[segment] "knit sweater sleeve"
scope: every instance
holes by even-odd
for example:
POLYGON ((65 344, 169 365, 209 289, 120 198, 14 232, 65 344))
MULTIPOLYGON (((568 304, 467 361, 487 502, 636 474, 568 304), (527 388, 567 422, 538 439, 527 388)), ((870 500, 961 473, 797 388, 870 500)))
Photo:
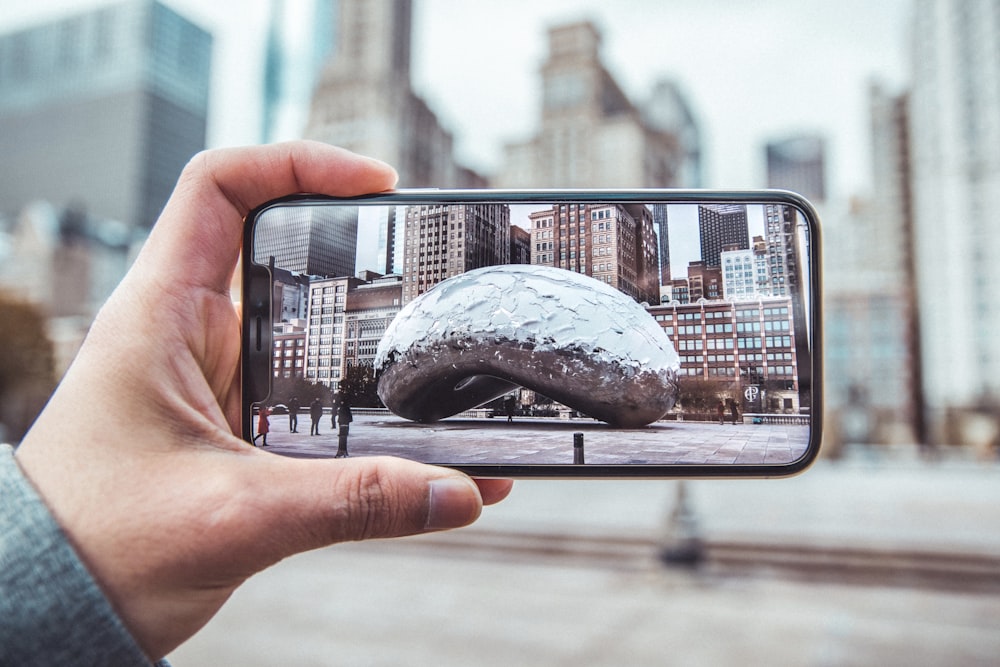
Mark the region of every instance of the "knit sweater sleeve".
POLYGON ((77 554, 36 490, 22 472, 9 445, 0 445, 0 665, 147 665, 152 663, 142 652, 77 554))

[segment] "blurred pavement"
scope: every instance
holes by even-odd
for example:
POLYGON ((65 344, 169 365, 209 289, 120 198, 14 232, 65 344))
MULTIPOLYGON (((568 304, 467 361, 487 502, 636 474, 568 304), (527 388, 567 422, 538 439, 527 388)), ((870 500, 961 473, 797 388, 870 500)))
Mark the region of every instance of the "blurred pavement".
POLYGON ((684 483, 705 559, 699 569, 667 568, 658 559, 677 494, 678 482, 593 482, 519 481, 510 499, 488 510, 475 526, 460 531, 400 540, 341 545, 292 558, 251 580, 200 634, 169 657, 176 667, 203 665, 614 665, 713 664, 893 665, 996 664, 1000 643, 1000 465, 950 456, 933 465, 920 460, 913 449, 857 448, 840 462, 822 460, 801 476, 785 480, 697 481, 684 483))

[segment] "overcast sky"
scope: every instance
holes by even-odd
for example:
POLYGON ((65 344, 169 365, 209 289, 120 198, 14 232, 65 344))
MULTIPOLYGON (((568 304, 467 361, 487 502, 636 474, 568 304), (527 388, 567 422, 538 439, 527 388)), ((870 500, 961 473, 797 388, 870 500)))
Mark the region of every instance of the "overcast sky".
MULTIPOLYGON (((547 26, 560 21, 590 18, 603 29, 605 63, 635 102, 643 99, 659 76, 673 77, 686 93, 702 125, 707 162, 706 185, 726 189, 764 186, 763 144, 767 139, 801 131, 822 133, 828 138, 830 187, 835 199, 867 191, 869 178, 866 84, 875 76, 895 88, 906 84, 908 67, 906 44, 910 0, 772 0, 764 3, 738 0, 617 0, 613 3, 584 0, 414 0, 414 86, 456 136, 459 156, 467 164, 489 173, 499 165, 503 143, 528 137, 538 125, 539 68, 544 56, 547 26)), ((215 46, 209 141, 213 147, 258 142, 260 86, 268 0, 165 0, 170 5, 214 32, 215 46)), ((3 0, 0 30, 56 16, 63 12, 108 3, 97 0, 3 0)))

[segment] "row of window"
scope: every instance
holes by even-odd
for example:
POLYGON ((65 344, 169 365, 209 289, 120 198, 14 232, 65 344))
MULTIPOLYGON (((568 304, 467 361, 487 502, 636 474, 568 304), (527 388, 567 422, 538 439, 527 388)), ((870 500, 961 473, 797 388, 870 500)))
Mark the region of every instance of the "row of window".
POLYGON ((730 338, 716 339, 710 338, 706 340, 699 338, 690 339, 682 338, 674 341, 678 351, 712 350, 757 349, 764 347, 771 348, 792 348, 791 336, 769 336, 764 338, 758 337, 740 337, 736 339, 730 338))
POLYGON ((333 368, 335 369, 327 370, 323 369, 318 371, 312 370, 307 370, 307 377, 311 379, 321 378, 322 379, 340 379, 340 368, 333 368))
POLYGON ((315 326, 323 324, 343 323, 343 315, 331 316, 325 316, 321 317, 317 315, 310 318, 309 322, 311 326, 315 326))
MULTIPOLYGON (((736 369, 731 366, 711 366, 707 368, 707 375, 711 377, 736 377, 736 369)), ((779 366, 768 369, 767 376, 795 377, 793 367, 787 366, 779 366)), ((695 366, 680 369, 678 374, 682 376, 703 376, 705 373, 705 369, 695 366)))
MULTIPOLYGON (((678 313, 676 317, 678 321, 696 321, 716 319, 732 319, 732 311, 718 311, 692 312, 686 312, 678 313)), ((764 318, 783 317, 787 318, 789 311, 787 307, 763 308, 764 318)), ((736 309, 736 317, 740 319, 760 319, 761 309, 736 309)), ((654 316, 657 321, 671 321, 674 317, 669 313, 659 313, 654 316)))
POLYGON ((760 322, 737 322, 735 326, 732 322, 702 325, 680 325, 676 327, 668 326, 662 327, 669 337, 673 337, 675 333, 679 335, 700 335, 704 333, 710 335, 733 333, 735 328, 735 333, 760 333, 762 329, 766 332, 790 330, 790 323, 786 320, 783 321, 765 321, 762 327, 760 322))

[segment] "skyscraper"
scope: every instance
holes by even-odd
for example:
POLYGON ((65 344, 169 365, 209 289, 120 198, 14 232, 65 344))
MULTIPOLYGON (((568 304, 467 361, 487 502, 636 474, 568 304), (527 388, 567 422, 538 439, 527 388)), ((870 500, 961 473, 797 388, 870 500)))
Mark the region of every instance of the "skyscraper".
POLYGON ((720 268, 720 254, 725 246, 733 245, 739 249, 749 249, 750 243, 746 205, 731 204, 709 205, 698 206, 699 232, 701 258, 706 267, 720 268))
POLYGON ((799 246, 796 210, 790 206, 769 204, 764 206, 764 216, 768 274, 767 293, 772 296, 785 296, 794 294, 801 284, 799 273, 801 264, 797 259, 803 251, 799 246))
POLYGON ((380 210, 381 217, 378 221, 377 271, 383 274, 395 274, 401 272, 400 261, 400 230, 397 226, 397 206, 388 206, 380 210))
POLYGON ((541 127, 537 135, 525 141, 506 145, 503 169, 498 177, 498 186, 511 188, 530 187, 662 187, 691 185, 680 180, 684 161, 692 149, 682 146, 674 130, 675 120, 653 114, 647 123, 642 113, 628 98, 602 61, 600 52, 601 36, 596 26, 588 21, 555 26, 549 30, 549 51, 541 69, 542 77, 541 127))
POLYGON ((808 341, 811 323, 809 312, 812 306, 808 280, 808 270, 811 253, 809 242, 804 232, 804 224, 795 207, 782 204, 768 204, 763 206, 767 263, 768 294, 773 297, 786 296, 802 298, 792 298, 792 316, 796 330, 805 334, 794 341, 798 356, 804 359, 810 352, 808 341))
POLYGON ((807 134, 789 137, 766 143, 767 177, 768 188, 786 189, 802 195, 814 203, 825 201, 826 197, 825 156, 825 142, 820 136, 807 134))
POLYGON ((652 210, 653 222, 658 240, 659 284, 665 286, 671 285, 671 272, 669 246, 669 228, 668 209, 666 204, 652 204, 652 210))
POLYGON ((210 34, 157 0, 130 0, 0 36, 0 153, 8 167, 0 171, 0 210, 13 214, 35 199, 50 200, 58 207, 74 206, 100 218, 118 220, 139 228, 151 228, 167 200, 185 163, 205 146, 212 40, 210 34))
POLYGON ((344 341, 345 315, 348 292, 362 282, 354 277, 347 276, 314 280, 309 282, 308 313, 308 326, 305 330, 305 378, 309 381, 334 387, 343 377, 344 363, 344 341))
POLYGON ((1000 202, 1000 0, 954 2, 947 0, 916 0, 914 7, 912 61, 911 126, 915 244, 923 354, 924 387, 928 413, 941 427, 946 411, 1000 402, 1000 305, 995 295, 1000 282, 1000 227, 997 218, 1000 202))
POLYGON ((533 264, 562 268, 593 277, 606 283, 640 302, 659 303, 658 255, 656 235, 653 229, 653 214, 645 205, 601 204, 561 204, 529 214, 532 227, 531 251, 533 264))
POLYGON ((436 205, 414 205, 406 207, 403 261, 403 302, 409 302, 443 280, 473 269, 509 263, 511 250, 510 231, 510 207, 504 204, 436 205))
POLYGON ((276 267, 292 272, 314 276, 333 277, 352 276, 355 270, 358 228, 358 208, 354 206, 285 206, 266 211, 260 218, 254 233, 254 262, 267 266, 272 256, 276 267))

